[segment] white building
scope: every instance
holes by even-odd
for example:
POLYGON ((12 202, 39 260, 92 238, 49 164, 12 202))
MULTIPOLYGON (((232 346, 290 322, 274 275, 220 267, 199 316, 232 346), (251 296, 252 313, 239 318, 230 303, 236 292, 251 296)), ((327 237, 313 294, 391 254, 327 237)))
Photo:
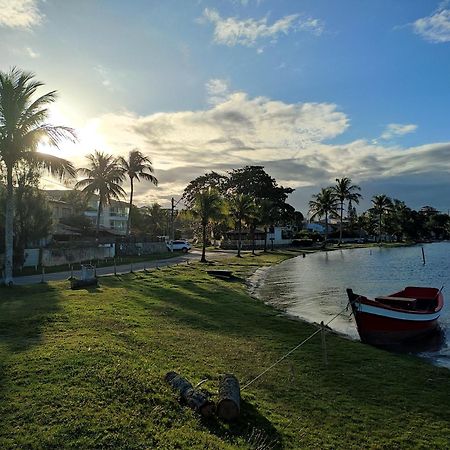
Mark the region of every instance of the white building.
MULTIPOLYGON (((102 211, 100 215, 100 228, 106 230, 111 230, 122 235, 126 233, 126 223, 127 225, 129 211, 128 204, 120 201, 112 200, 111 205, 105 205, 102 207, 102 211)), ((94 225, 96 226, 98 205, 98 197, 92 197, 88 203, 88 208, 84 213, 87 217, 91 219, 94 225)))
MULTIPOLYGON (((103 205, 102 211, 100 215, 100 229, 114 232, 114 234, 121 234, 125 235, 129 211, 128 202, 112 200, 111 205, 103 205)), ((51 190, 46 192, 49 199, 49 205, 52 209, 52 213, 55 224, 59 223, 61 219, 74 215, 74 210, 73 205, 64 200, 69 190, 51 190)), ((91 220, 94 226, 96 226, 99 197, 96 194, 89 199, 87 209, 82 213, 91 220)))

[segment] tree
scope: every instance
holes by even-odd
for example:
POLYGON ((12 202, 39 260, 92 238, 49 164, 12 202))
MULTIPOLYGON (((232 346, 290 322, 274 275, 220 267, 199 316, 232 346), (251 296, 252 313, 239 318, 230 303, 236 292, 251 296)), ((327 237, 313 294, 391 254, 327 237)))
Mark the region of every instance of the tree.
POLYGON ((309 203, 309 210, 311 214, 311 219, 314 219, 316 217, 325 217, 325 245, 328 237, 328 220, 330 216, 337 216, 338 201, 332 188, 328 187, 329 188, 322 188, 318 194, 313 195, 313 199, 309 203))
POLYGON ((372 208, 370 209, 373 213, 377 215, 378 219, 378 242, 381 242, 382 228, 382 219, 385 214, 389 213, 392 209, 392 201, 389 197, 383 194, 373 196, 372 201, 372 208))
MULTIPOLYGON (((23 166, 16 172, 15 180, 16 186, 14 190, 15 215, 14 216, 14 245, 13 249, 14 259, 14 268, 22 267, 24 260, 24 249, 31 243, 49 235, 52 225, 52 214, 47 202, 47 199, 43 192, 38 189, 39 174, 33 167, 23 166)), ((0 190, 0 214, 1 220, 4 224, 4 216, 6 197, 6 191, 4 188, 0 190)), ((3 230, 0 230, 1 235, 3 230)))
POLYGON ((88 203, 85 195, 84 195, 78 190, 67 190, 60 196, 60 200, 64 201, 70 205, 73 211, 74 215, 84 215, 84 213, 88 208, 88 203))
POLYGON ((236 169, 228 172, 228 180, 225 187, 228 195, 233 194, 244 194, 252 197, 257 204, 264 199, 271 201, 274 206, 272 213, 272 224, 281 221, 291 220, 295 209, 286 202, 288 195, 295 190, 291 188, 287 188, 278 185, 275 179, 266 173, 263 166, 245 166, 244 168, 236 169))
POLYGON ((105 204, 110 204, 112 199, 118 200, 126 195, 121 186, 124 178, 124 172, 117 160, 114 156, 96 151, 92 154, 87 156, 89 163, 89 167, 77 169, 79 172, 87 177, 77 182, 75 188, 81 188, 84 195, 89 198, 97 194, 99 198, 97 210, 96 235, 98 240, 100 225, 100 216, 105 204))
POLYGON ((225 192, 225 188, 228 178, 226 175, 222 175, 216 172, 212 171, 196 178, 189 183, 184 190, 182 197, 182 199, 188 208, 193 207, 197 195, 202 192, 210 188, 215 189, 218 193, 223 195, 225 192))
POLYGON ((272 225, 275 217, 278 216, 273 202, 267 199, 264 199, 255 204, 255 215, 259 224, 263 226, 264 232, 264 252, 267 252, 267 241, 268 227, 272 225))
POLYGON ((391 234, 396 236, 397 241, 398 240, 402 239, 408 228, 409 223, 411 220, 411 209, 406 206, 405 202, 397 199, 393 199, 391 207, 387 214, 385 218, 385 230, 391 234))
POLYGON ((235 194, 231 199, 229 203, 229 208, 230 214, 234 220, 237 228, 238 236, 238 251, 237 256, 241 258, 242 236, 242 226, 243 222, 249 222, 255 212, 254 203, 253 198, 248 195, 240 193, 241 194, 235 194))
POLYGON ((130 180, 130 190, 129 211, 126 231, 127 237, 131 231, 131 213, 133 204, 134 184, 134 180, 140 183, 141 179, 152 182, 156 187, 158 184, 157 178, 153 175, 154 171, 150 158, 144 156, 139 150, 135 149, 129 153, 128 160, 120 157, 118 161, 123 170, 128 176, 130 180))
POLYGON ((359 194, 360 188, 359 186, 351 184, 351 179, 347 177, 344 177, 340 179, 336 179, 336 185, 332 187, 332 189, 336 197, 339 202, 339 215, 340 219, 339 236, 339 246, 342 242, 343 216, 344 202, 346 201, 353 202, 358 204, 362 194, 359 194))
POLYGON ((197 193, 192 209, 194 216, 199 219, 202 229, 202 253, 201 262, 207 262, 205 254, 206 252, 207 230, 207 226, 213 221, 220 219, 223 214, 223 202, 222 198, 218 192, 211 188, 209 188, 197 193))
POLYGON ((44 84, 34 79, 34 74, 14 68, 7 73, 0 71, 0 166, 6 173, 5 238, 5 257, 4 284, 12 285, 14 220, 14 190, 13 173, 20 164, 33 164, 39 169, 47 169, 53 174, 62 177, 75 175, 75 170, 72 164, 64 159, 42 153, 37 151, 38 144, 45 139, 49 145, 57 147, 65 140, 75 140, 75 134, 71 128, 46 124, 49 112, 47 106, 56 100, 56 91, 52 91, 35 98, 36 91, 44 84))

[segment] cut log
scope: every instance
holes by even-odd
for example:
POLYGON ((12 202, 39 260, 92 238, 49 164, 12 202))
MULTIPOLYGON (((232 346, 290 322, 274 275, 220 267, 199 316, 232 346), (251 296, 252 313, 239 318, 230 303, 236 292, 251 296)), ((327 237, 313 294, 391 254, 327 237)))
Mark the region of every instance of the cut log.
POLYGON ((217 415, 222 419, 226 421, 232 421, 238 419, 240 412, 240 387, 238 379, 233 374, 225 374, 220 378, 219 385, 219 398, 217 406, 217 415))
POLYGON ((166 374, 165 379, 170 385, 180 393, 181 398, 189 407, 198 412, 205 417, 210 417, 214 412, 214 403, 210 401, 206 394, 199 390, 194 389, 191 383, 172 370, 166 374))

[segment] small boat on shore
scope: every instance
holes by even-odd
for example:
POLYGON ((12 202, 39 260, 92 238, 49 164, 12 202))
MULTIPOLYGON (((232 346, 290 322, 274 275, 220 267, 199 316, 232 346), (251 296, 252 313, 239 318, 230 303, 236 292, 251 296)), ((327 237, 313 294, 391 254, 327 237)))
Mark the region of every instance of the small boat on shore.
POLYGON ((418 339, 435 331, 439 327, 437 322, 444 304, 444 298, 440 289, 427 287, 406 287, 405 289, 387 296, 382 296, 370 299, 362 295, 353 293, 352 289, 347 289, 348 298, 354 314, 361 341, 367 343, 375 345, 386 345, 418 339))

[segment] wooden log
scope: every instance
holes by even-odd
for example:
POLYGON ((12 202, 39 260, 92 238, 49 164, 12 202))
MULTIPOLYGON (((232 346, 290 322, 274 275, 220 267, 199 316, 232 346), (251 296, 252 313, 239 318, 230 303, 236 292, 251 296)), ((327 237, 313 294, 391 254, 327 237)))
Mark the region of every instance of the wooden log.
POLYGON ((202 392, 193 388, 192 384, 175 372, 171 371, 166 374, 165 379, 171 386, 179 392, 182 400, 192 409, 199 412, 203 417, 210 417, 214 412, 214 403, 202 392))
POLYGON ((222 419, 226 421, 232 421, 237 419, 240 414, 240 387, 238 379, 233 374, 225 374, 220 378, 219 385, 219 400, 217 406, 217 415, 222 419))

